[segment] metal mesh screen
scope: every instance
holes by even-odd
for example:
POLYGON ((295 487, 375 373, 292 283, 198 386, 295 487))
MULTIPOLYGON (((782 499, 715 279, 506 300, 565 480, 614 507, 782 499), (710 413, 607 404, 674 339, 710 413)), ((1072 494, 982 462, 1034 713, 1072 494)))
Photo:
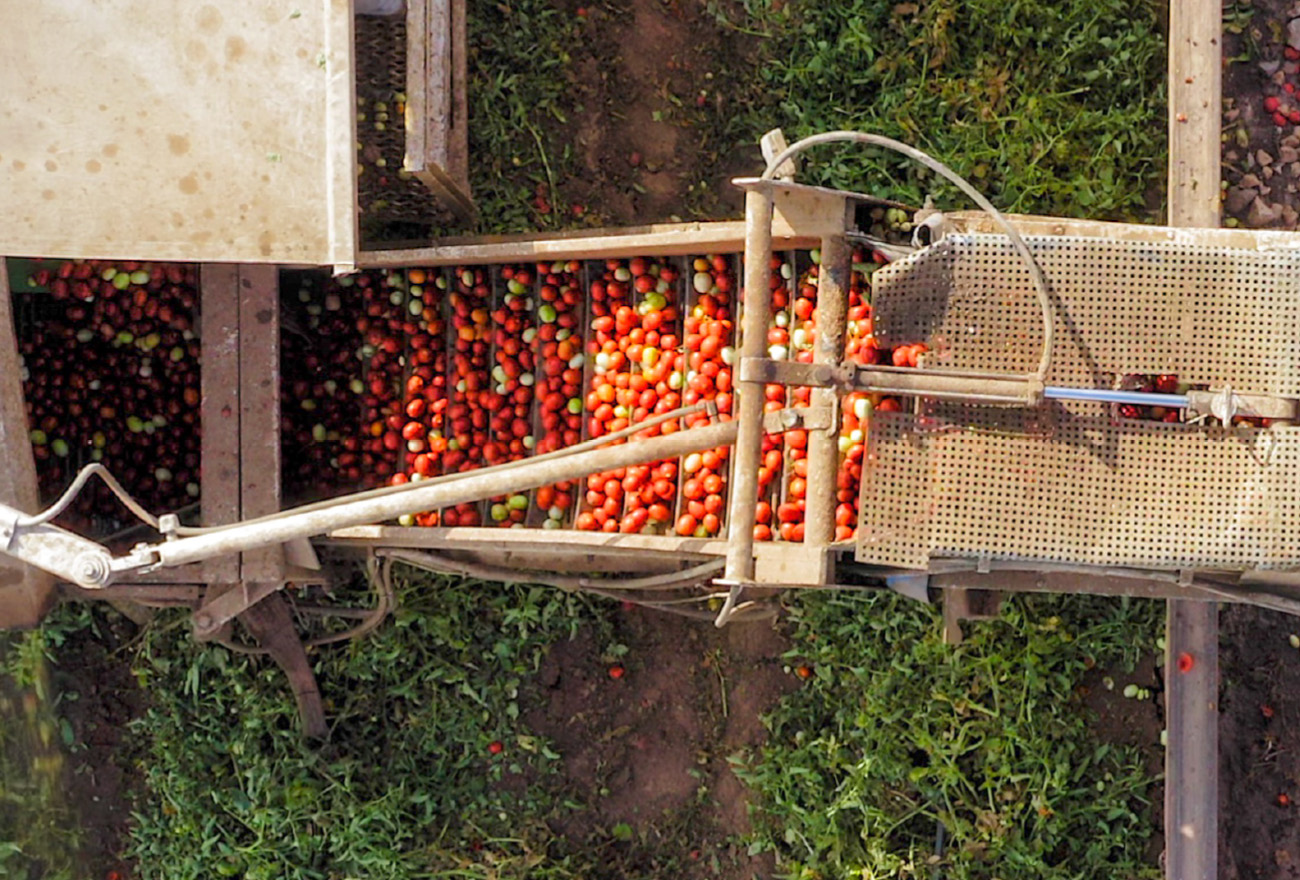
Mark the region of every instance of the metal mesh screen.
MULTIPOLYGON (((1056 343, 1049 383, 1076 386, 1109 385, 1109 374, 1174 373, 1187 382, 1231 385, 1238 390, 1300 397, 1300 254, 1281 251, 1251 251, 1178 242, 1144 242, 1101 238, 1040 236, 1025 238, 1046 276, 1056 301, 1056 343)), ((1033 371, 1041 354, 1041 315, 1028 272, 1004 235, 960 234, 946 237, 939 244, 882 268, 874 274, 874 331, 883 346, 925 341, 937 355, 938 366, 1016 373, 1033 371)))
POLYGON ((1110 419, 1109 415, 1072 412, 1060 407, 1028 412, 950 406, 932 415, 885 414, 873 420, 862 484, 857 554, 859 562, 924 569, 931 557, 1009 559, 1162 569, 1211 568, 1234 570, 1300 567, 1300 428, 1226 429, 1110 419))

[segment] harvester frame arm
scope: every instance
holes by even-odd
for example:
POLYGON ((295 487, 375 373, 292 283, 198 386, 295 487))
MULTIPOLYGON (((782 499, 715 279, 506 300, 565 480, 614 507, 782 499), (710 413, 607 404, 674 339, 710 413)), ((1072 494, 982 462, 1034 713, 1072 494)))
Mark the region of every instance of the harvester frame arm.
MULTIPOLYGON (((0 504, 0 552, 92 591, 107 588, 122 574, 167 568, 325 534, 335 529, 381 522, 407 514, 453 506, 637 464, 671 458, 734 443, 738 423, 727 420, 621 445, 589 447, 610 442, 614 435, 603 437, 573 449, 437 479, 351 495, 225 526, 181 531, 174 517, 163 517, 159 522, 165 541, 138 545, 124 556, 113 556, 105 546, 49 523, 59 507, 33 517, 0 504)), ((650 422, 632 426, 631 430, 644 431, 650 422)), ((673 418, 689 413, 677 410, 673 418)), ((691 412, 704 409, 700 406, 688 408, 691 412)))

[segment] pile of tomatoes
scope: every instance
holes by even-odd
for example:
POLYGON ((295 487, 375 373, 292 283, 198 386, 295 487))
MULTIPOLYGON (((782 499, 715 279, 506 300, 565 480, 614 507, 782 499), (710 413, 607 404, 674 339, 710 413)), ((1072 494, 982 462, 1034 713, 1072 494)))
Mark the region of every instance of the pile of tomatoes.
MULTIPOLYGON (((314 327, 332 340, 343 323, 355 321, 358 359, 349 362, 343 347, 326 345, 328 367, 362 366, 360 378, 299 382, 295 390, 361 404, 361 438, 349 437, 334 415, 310 431, 322 438, 339 473, 358 482, 407 482, 509 462, 604 437, 658 414, 706 401, 712 410, 643 431, 649 437, 732 417, 740 299, 740 258, 711 255, 687 260, 613 259, 584 265, 578 261, 361 274, 333 282, 330 289, 359 311, 355 318, 328 295, 314 327)), ((402 517, 403 524, 529 526, 705 538, 724 534, 731 449, 718 447, 674 459, 635 465, 445 510, 402 517)), ((763 437, 755 536, 759 540, 803 541, 808 497, 808 430, 798 428, 763 437)), ((811 364, 816 337, 818 254, 774 255, 769 268, 770 321, 765 342, 769 358, 811 364)), ((898 400, 854 392, 842 400, 835 516, 837 541, 854 537, 869 414, 901 408, 898 400)), ((925 346, 880 349, 872 333, 869 278, 883 256, 856 251, 847 313, 846 356, 856 363, 916 366, 925 346)), ((771 384, 765 387, 765 411, 809 406, 812 389, 771 384)))
MULTIPOLYGON (((40 265, 27 280, 31 293, 16 295, 23 389, 40 491, 47 498, 64 489, 80 466, 93 461, 103 462, 139 500, 152 510, 171 511, 195 503, 200 495, 200 346, 195 332, 198 306, 197 267, 190 265, 89 260, 40 265)), ((121 511, 105 488, 92 483, 61 522, 86 531, 106 512, 121 511)))
MULTIPOLYGON (((537 264, 539 315, 541 321, 537 334, 539 372, 535 386, 537 406, 536 454, 544 454, 577 444, 582 438, 583 407, 582 392, 586 355, 583 349, 584 297, 580 278, 581 264, 576 261, 537 264)), ((538 488, 533 495, 533 520, 550 529, 563 528, 569 524, 574 500, 574 481, 562 481, 555 484, 538 488)))
MULTIPOLYGON (((730 258, 719 254, 694 260, 692 264, 692 302, 684 322, 686 365, 682 402, 687 405, 709 400, 713 403, 721 420, 730 420, 732 411, 735 322, 734 317, 734 298, 738 291, 735 272, 730 258)), ((683 509, 675 524, 675 532, 680 536, 711 537, 719 534, 724 523, 729 447, 724 446, 686 455, 683 461, 683 509)), ((687 418, 686 428, 708 423, 710 414, 702 413, 687 418)))
MULTIPOLYGON (((677 329, 679 317, 680 274, 674 265, 637 258, 629 261, 610 260, 589 288, 591 338, 587 341, 591 380, 585 400, 589 437, 596 438, 617 432, 629 425, 680 407, 684 378, 677 329)), ((661 461, 588 476, 582 508, 574 524, 580 530, 633 533, 663 533, 671 525, 677 490, 677 461, 661 461)), ((653 436, 676 431, 679 422, 671 420, 642 433, 653 436)))

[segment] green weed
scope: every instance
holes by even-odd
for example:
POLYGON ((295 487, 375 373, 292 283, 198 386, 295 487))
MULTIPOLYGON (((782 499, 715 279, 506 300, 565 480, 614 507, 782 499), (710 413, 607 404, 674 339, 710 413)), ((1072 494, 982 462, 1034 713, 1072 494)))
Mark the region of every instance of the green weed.
MULTIPOLYGON (((925 149, 969 178, 1002 209, 1105 219, 1157 219, 1165 170, 1165 48, 1158 3, 1146 0, 1135 5, 1117 0, 1060 4, 1048 0, 900 2, 893 0, 850 0, 834 3, 713 0, 705 6, 706 26, 745 40, 743 50, 715 60, 711 89, 726 97, 725 109, 702 118, 691 130, 702 145, 701 177, 678 213, 694 215, 718 204, 712 191, 727 186, 722 176, 737 169, 758 172, 757 139, 768 129, 782 126, 791 140, 830 129, 858 129, 886 134, 925 149)), ((543 0, 471 3, 471 154, 484 231, 518 231, 581 224, 561 209, 539 214, 532 201, 540 184, 553 194, 576 172, 565 123, 576 115, 574 57, 592 52, 574 18, 543 0)), ((917 204, 931 191, 958 205, 954 190, 899 157, 855 148, 826 148, 811 155, 803 180, 892 196, 917 204)))
POLYGON ((790 607, 795 641, 788 659, 814 669, 809 685, 783 702, 766 720, 771 739, 759 753, 735 757, 736 770, 758 795, 752 851, 775 850, 785 876, 807 880, 824 877, 916 877, 938 868, 942 877, 1056 878, 1091 876, 1159 876, 1155 866, 1143 864, 1143 848, 1152 831, 1146 799, 1151 782, 1136 751, 1099 743, 1090 736, 1086 715, 1074 692, 1086 670, 1095 666, 1128 666, 1154 647, 1163 603, 1076 597, 1025 598, 1010 602, 997 621, 968 625, 969 635, 958 648, 942 644, 940 617, 929 608, 890 594, 861 595, 802 596, 790 607), (941 823, 948 840, 943 856, 936 856, 936 833, 941 823))
POLYGON ((40 629, 0 636, 0 877, 70 880, 81 876, 79 853, 81 838, 74 807, 63 793, 64 750, 75 745, 71 728, 58 712, 59 697, 51 686, 50 661, 72 632, 90 625, 89 610, 83 606, 66 606, 58 610, 40 629))
MULTIPOLYGON (((926 150, 968 177, 1003 210, 1104 218, 1150 218, 1147 195, 1161 185, 1164 172, 1164 47, 1154 3, 1134 4, 1111 0, 1087 3, 988 0, 909 3, 875 0, 825 4, 802 0, 781 5, 751 0, 745 5, 749 25, 771 34, 748 111, 735 120, 736 136, 780 125, 791 139, 832 129, 859 129, 889 135, 926 150)), ((928 191, 952 192, 900 158, 871 151, 826 149, 819 151, 807 168, 808 180, 890 194, 917 204, 928 191)))
POLYGON ((548 589, 504 586, 409 573, 399 576, 400 611, 372 638, 317 654, 315 668, 334 728, 324 747, 305 743, 298 734, 293 700, 274 665, 191 642, 182 627, 157 626, 148 633, 134 669, 153 705, 133 726, 147 748, 140 764, 149 793, 137 808, 131 850, 143 878, 344 878, 568 878, 580 868, 574 857, 558 849, 543 821, 557 807, 544 782, 556 770, 558 755, 520 726, 520 689, 551 641, 570 637, 591 614, 584 599, 548 589))

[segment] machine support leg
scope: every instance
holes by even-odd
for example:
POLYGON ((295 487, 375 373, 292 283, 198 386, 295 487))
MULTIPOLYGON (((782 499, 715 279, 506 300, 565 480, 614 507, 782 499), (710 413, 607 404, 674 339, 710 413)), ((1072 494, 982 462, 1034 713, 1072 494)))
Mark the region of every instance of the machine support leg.
MULTIPOLYGON (((741 380, 736 405, 738 428, 734 454, 733 479, 728 516, 728 545, 724 578, 732 583, 752 580, 754 570, 753 535, 758 497, 757 477, 761 455, 764 394, 762 382, 741 380)), ((770 190, 756 186, 746 192, 746 227, 741 357, 764 357, 769 311, 769 281, 772 246, 771 230, 774 208, 770 190)))
MULTIPOLYGON (((0 502, 28 513, 35 512, 39 505, 38 486, 33 452, 28 433, 27 416, 23 395, 16 330, 11 309, 12 303, 4 258, 0 256, 0 449, 5 452, 0 464, 0 502)), ((7 558, 0 558, 0 629, 35 626, 48 610, 55 597, 53 577, 45 572, 7 558)))
POLYGON ((1166 847, 1166 877, 1181 880, 1213 880, 1217 873, 1218 806, 1218 603, 1172 600, 1168 602, 1167 651, 1165 670, 1167 731, 1165 809, 1166 847))
MULTIPOLYGON (((817 298, 817 327, 813 354, 814 363, 838 367, 844 356, 848 291, 850 286, 851 248, 844 236, 829 236, 822 239, 817 298)), ((804 545, 810 548, 824 548, 834 540, 837 476, 839 452, 838 447, 839 419, 832 417, 828 428, 810 431, 808 439, 808 477, 804 545)), ((815 388, 811 395, 812 410, 834 414, 838 396, 837 388, 815 388)))
MULTIPOLYGON (((1217 877, 1218 857, 1218 604, 1168 601, 1166 683, 1168 738, 1165 760, 1165 805, 1166 877, 1172 880, 1213 880, 1217 877)), ((1222 5, 1218 0, 1186 0, 1170 4, 1168 79, 1169 221, 1170 226, 1214 227, 1220 224, 1222 5)))

